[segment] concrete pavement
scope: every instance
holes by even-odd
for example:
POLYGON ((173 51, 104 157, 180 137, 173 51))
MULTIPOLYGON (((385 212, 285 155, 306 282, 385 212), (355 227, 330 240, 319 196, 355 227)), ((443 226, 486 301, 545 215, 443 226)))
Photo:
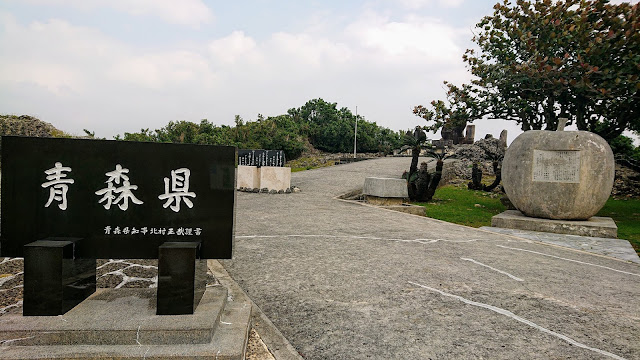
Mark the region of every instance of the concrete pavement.
POLYGON ((382 158, 292 174, 292 184, 302 188, 302 193, 285 195, 238 193, 236 232, 234 259, 222 262, 228 272, 305 359, 420 359, 485 358, 497 359, 550 358, 631 359, 640 358, 640 343, 636 340, 640 330, 640 267, 636 264, 511 236, 493 233, 421 217, 338 200, 333 197, 362 186, 366 176, 397 177, 409 166, 409 158, 382 158))

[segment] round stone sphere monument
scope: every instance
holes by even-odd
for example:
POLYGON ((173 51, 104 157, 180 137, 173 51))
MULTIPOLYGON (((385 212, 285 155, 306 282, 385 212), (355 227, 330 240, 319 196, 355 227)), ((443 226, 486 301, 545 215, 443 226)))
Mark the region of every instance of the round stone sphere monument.
POLYGON ((511 203, 526 216, 540 218, 566 220, 586 220, 596 214, 604 205, 611 193, 614 180, 615 163, 611 148, 605 140, 594 133, 583 131, 564 131, 559 127, 559 131, 547 131, 535 130, 525 131, 514 140, 505 153, 502 168, 503 187, 511 203))

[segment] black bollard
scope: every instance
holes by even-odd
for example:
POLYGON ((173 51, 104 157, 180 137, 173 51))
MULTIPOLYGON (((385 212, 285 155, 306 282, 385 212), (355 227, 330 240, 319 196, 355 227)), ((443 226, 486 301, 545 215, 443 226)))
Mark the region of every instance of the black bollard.
POLYGON ((206 288, 206 276, 207 268, 206 259, 201 259, 201 242, 165 242, 159 248, 158 275, 157 304, 157 315, 172 315, 193 314, 203 295, 206 288))
POLYGON ((76 259, 75 254, 75 245, 83 239, 75 238, 49 238, 44 240, 40 240, 24 245, 24 279, 23 316, 45 316, 62 315, 74 307, 96 291, 96 259, 76 259))

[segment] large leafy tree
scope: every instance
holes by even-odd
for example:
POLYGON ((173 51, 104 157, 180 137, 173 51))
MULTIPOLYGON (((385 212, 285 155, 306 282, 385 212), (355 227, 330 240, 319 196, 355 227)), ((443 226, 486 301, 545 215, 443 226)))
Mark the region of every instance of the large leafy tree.
MULTIPOLYGON (((330 152, 349 152, 353 151, 354 132, 356 117, 347 107, 338 108, 336 103, 331 103, 320 98, 309 101, 299 108, 288 109, 288 114, 297 122, 302 130, 308 134, 310 143, 318 149, 330 152)), ((363 116, 358 115, 357 152, 367 152, 388 151, 401 146, 401 138, 400 134, 379 126, 374 122, 367 122, 363 116)))
MULTIPOLYGON (((356 116, 347 108, 338 109, 336 103, 328 103, 321 99, 314 99, 299 108, 290 109, 287 114, 266 118, 259 113, 255 121, 245 121, 239 116, 234 117, 235 126, 217 126, 205 119, 198 124, 186 121, 171 121, 165 126, 154 131, 143 129, 137 133, 125 133, 124 137, 116 136, 119 140, 167 142, 224 145, 230 145, 246 149, 284 149, 287 159, 294 159, 301 155, 310 143, 318 149, 334 152, 350 152, 353 148, 353 134, 356 116)), ((366 121, 359 115, 358 120, 358 152, 390 151, 400 146, 400 134, 366 121)))
POLYGON ((466 50, 463 58, 475 79, 459 88, 448 83, 449 90, 447 102, 433 101, 430 107, 417 106, 413 112, 438 126, 464 121, 472 121, 483 116, 517 121, 523 130, 538 129, 556 129, 558 118, 566 117, 580 129, 594 132, 611 141, 625 130, 640 130, 640 4, 610 4, 608 0, 543 0, 539 1, 519 0, 513 2, 506 0, 495 5, 493 14, 485 17, 477 24, 478 33, 472 38, 479 48, 466 50))
POLYGON ((446 101, 440 100, 433 100, 430 107, 426 107, 421 105, 415 106, 413 110, 414 114, 434 123, 423 128, 426 130, 434 132, 443 127, 454 129, 457 128, 464 128, 467 123, 480 118, 488 113, 485 104, 478 101, 476 93, 477 89, 471 85, 465 84, 459 87, 445 81, 445 84, 447 88, 446 101))

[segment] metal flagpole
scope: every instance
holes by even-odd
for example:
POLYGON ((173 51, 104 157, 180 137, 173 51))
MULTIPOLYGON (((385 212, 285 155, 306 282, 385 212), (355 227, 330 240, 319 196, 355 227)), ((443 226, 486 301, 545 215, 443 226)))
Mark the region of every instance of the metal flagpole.
POLYGON ((356 115, 355 122, 354 139, 354 160, 356 157, 356 150, 357 132, 357 126, 358 118, 357 105, 356 108, 356 115))

